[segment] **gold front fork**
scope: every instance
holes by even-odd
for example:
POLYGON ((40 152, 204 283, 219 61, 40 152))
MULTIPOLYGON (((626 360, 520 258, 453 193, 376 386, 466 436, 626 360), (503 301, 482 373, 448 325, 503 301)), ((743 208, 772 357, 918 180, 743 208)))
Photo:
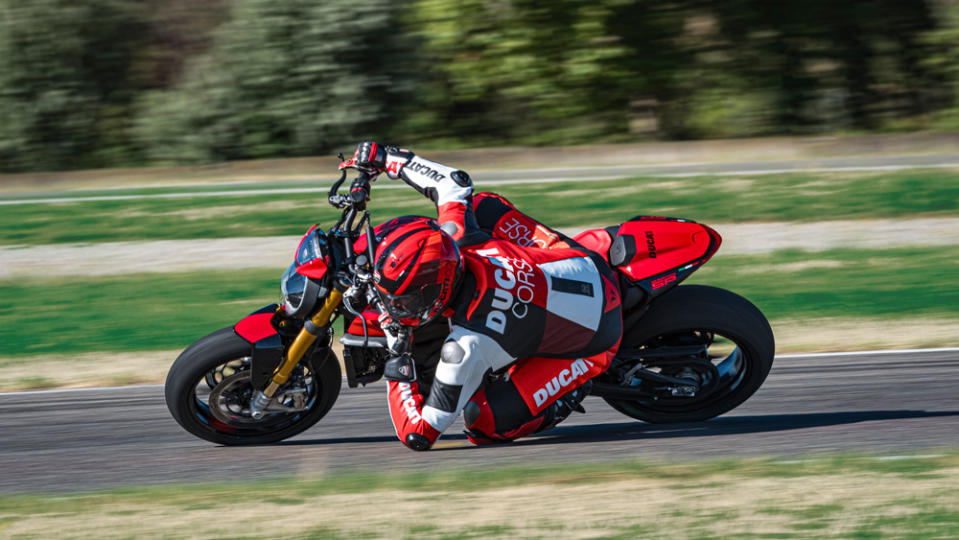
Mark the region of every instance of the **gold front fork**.
POLYGON ((292 371, 318 337, 317 333, 324 329, 329 322, 335 309, 340 305, 343 296, 342 292, 334 288, 326 298, 323 306, 311 319, 312 325, 305 324, 287 351, 286 358, 274 371, 271 382, 263 392, 266 398, 272 398, 280 386, 287 382, 292 371))

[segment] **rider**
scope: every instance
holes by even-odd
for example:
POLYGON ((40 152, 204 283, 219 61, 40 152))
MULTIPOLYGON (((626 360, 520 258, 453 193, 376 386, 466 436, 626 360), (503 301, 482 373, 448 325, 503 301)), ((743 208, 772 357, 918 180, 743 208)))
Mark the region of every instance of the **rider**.
MULTIPOLYGON (((363 170, 373 177, 384 172, 392 179, 401 179, 437 204, 439 223, 416 221, 396 228, 380 241, 375 254, 374 280, 389 322, 413 328, 441 315, 450 318, 451 331, 444 344, 428 397, 421 394, 412 357, 398 353, 385 366, 390 412, 398 438, 413 450, 427 450, 462 410, 469 440, 475 444, 505 442, 555 426, 576 409, 589 390, 589 380, 607 369, 622 336, 620 296, 616 278, 603 258, 517 211, 505 198, 487 192, 473 196, 472 179, 464 172, 417 156, 410 151, 366 141, 359 145, 353 157, 340 165, 363 170)), ((390 347, 395 352, 403 352, 405 344, 390 347)))

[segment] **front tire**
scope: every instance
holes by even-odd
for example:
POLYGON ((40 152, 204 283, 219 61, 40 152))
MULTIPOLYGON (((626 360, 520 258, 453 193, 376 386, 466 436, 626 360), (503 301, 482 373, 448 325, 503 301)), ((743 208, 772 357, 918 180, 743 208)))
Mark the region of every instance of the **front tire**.
POLYGON ((330 409, 338 396, 341 383, 340 368, 333 353, 328 349, 318 349, 296 368, 306 390, 308 409, 294 413, 270 412, 260 420, 254 420, 243 407, 243 400, 253 392, 248 375, 250 361, 251 345, 228 327, 203 337, 186 349, 175 361, 168 374, 165 387, 165 399, 172 416, 186 431, 211 442, 227 445, 262 444, 273 443, 303 432, 321 419, 330 409))
POLYGON ((726 413, 742 403, 757 391, 770 371, 775 353, 773 333, 764 315, 748 300, 727 290, 701 285, 678 286, 657 299, 636 325, 625 330, 619 355, 637 358, 654 351, 702 349, 700 355, 691 354, 686 357, 668 358, 653 369, 664 375, 692 381, 701 388, 691 395, 684 395, 682 388, 662 390, 654 383, 623 380, 622 376, 640 362, 616 359, 608 372, 602 376, 605 382, 648 389, 650 395, 639 399, 604 398, 608 403, 623 414, 651 423, 671 423, 701 421, 726 413))

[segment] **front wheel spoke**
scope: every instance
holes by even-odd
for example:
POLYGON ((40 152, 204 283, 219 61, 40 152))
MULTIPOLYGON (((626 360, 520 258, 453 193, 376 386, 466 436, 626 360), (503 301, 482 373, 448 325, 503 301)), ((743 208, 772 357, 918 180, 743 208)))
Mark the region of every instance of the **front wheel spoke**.
POLYGON ((247 357, 220 364, 200 378, 196 384, 195 397, 198 406, 197 410, 232 428, 247 431, 271 431, 287 422, 293 421, 301 411, 309 409, 318 397, 318 389, 314 375, 308 366, 302 365, 298 367, 290 381, 279 390, 272 405, 262 419, 256 420, 251 415, 250 404, 255 392, 252 386, 250 375, 251 359, 247 357))

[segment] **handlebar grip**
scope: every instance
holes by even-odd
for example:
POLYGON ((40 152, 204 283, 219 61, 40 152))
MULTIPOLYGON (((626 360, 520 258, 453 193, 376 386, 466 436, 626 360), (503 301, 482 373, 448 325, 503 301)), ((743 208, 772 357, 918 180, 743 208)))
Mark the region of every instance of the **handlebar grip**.
POLYGON ((364 171, 360 171, 359 175, 353 180, 351 187, 349 197, 354 207, 361 210, 365 209, 366 203, 370 197, 371 186, 369 180, 370 176, 364 171))

